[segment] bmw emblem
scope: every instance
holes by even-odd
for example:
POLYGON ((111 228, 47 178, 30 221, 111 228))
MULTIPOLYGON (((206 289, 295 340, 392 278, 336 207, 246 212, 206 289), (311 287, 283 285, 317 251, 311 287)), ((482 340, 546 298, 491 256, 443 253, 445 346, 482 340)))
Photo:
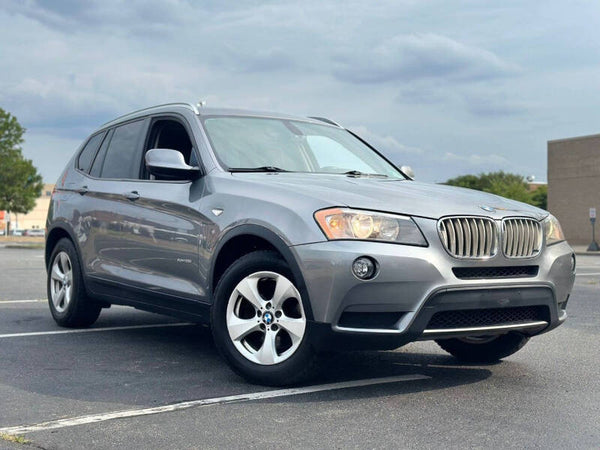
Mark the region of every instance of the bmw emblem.
POLYGON ((266 312, 263 316, 263 320, 265 324, 270 325, 273 321, 273 316, 270 312, 266 312))
POLYGON ((494 207, 483 205, 484 206, 480 206, 480 208, 487 212, 496 212, 496 209, 494 207))

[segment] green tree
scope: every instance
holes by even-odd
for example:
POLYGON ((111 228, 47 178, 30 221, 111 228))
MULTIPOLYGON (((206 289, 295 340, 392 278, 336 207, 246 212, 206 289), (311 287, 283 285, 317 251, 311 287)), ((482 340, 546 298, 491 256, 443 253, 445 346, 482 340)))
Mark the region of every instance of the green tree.
POLYGON ((26 214, 34 208, 36 200, 40 195, 43 188, 42 178, 38 173, 31 160, 25 159, 22 154, 21 145, 24 141, 23 136, 25 130, 11 114, 0 108, 0 210, 16 213, 26 214))
POLYGON ((548 190, 547 185, 540 185, 537 189, 532 192, 531 197, 532 203, 533 205, 543 209, 547 209, 547 198, 548 190))
POLYGON ((528 184, 523 176, 502 171, 497 172, 483 173, 477 176, 473 175, 466 175, 447 180, 445 184, 479 190, 498 195, 515 200, 531 204, 545 209, 546 205, 545 197, 543 192, 536 194, 537 191, 531 192, 528 184))

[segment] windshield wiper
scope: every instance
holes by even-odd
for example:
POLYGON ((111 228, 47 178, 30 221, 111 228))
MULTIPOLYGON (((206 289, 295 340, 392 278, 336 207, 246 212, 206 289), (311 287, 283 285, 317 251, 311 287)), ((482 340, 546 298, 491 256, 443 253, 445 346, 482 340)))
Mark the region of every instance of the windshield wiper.
POLYGON ((259 166, 261 167, 247 168, 243 168, 239 167, 231 168, 231 167, 227 170, 230 172, 289 172, 289 170, 284 169, 274 166, 259 166))
POLYGON ((370 177, 368 176, 388 178, 387 177, 389 176, 383 174, 371 173, 364 173, 360 171, 356 170, 351 170, 343 173, 344 175, 353 176, 363 176, 370 177))

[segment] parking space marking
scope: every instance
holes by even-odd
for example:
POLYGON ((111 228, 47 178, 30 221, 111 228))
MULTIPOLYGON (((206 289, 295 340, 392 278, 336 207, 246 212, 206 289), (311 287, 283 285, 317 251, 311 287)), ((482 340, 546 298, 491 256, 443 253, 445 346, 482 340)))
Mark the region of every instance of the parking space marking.
POLYGON ((578 273, 577 272, 576 277, 585 276, 596 276, 600 275, 600 272, 595 272, 591 273, 578 273))
POLYGON ((196 324, 190 323, 164 323, 162 324, 148 324, 140 325, 122 326, 98 328, 75 329, 33 332, 18 333, 4 334, 0 334, 0 338, 8 338, 25 337, 49 335, 67 334, 86 333, 114 331, 138 329, 158 328, 171 327, 191 326, 196 324))
POLYGON ((27 300, 0 300, 0 305, 5 304, 10 304, 27 303, 44 302, 47 300, 43 299, 29 299, 27 300))
POLYGON ((411 381, 431 379, 431 377, 420 374, 387 377, 356 380, 296 388, 291 388, 235 395, 191 401, 143 409, 129 410, 54 420, 33 425, 29 425, 0 428, 0 433, 5 433, 11 435, 36 432, 87 424, 102 422, 110 420, 152 415, 177 411, 197 407, 229 403, 268 399, 344 389, 411 381))

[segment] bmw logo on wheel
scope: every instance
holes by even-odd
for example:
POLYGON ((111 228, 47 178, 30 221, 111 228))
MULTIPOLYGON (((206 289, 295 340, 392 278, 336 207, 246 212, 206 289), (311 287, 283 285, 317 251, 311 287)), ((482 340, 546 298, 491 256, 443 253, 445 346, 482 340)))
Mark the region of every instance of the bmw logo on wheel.
POLYGON ((273 317, 271 313, 270 312, 266 312, 263 317, 265 324, 269 325, 272 323, 273 319, 273 317))

